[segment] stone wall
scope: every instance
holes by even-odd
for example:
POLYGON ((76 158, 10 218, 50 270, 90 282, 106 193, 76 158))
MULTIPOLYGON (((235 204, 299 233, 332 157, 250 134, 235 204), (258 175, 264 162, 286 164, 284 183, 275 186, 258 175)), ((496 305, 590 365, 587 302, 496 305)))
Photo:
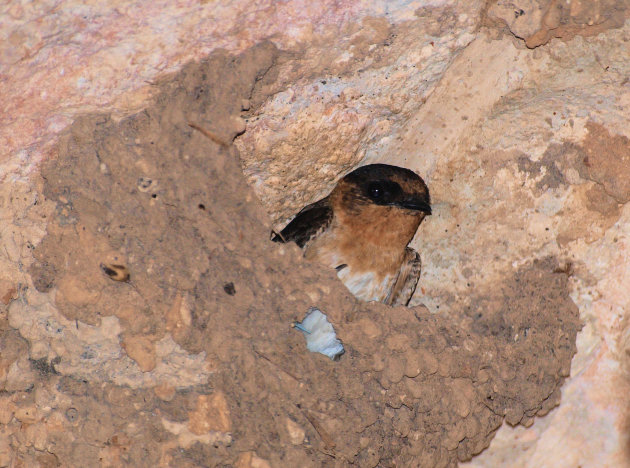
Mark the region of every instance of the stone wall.
POLYGON ((630 25, 623 1, 509 1, 235 2, 13 2, 0 8, 0 163, 2 224, 0 240, 0 466, 97 466, 212 466, 229 463, 239 467, 409 463, 454 465, 491 446, 462 466, 600 467, 628 465, 628 368, 630 293, 630 130, 630 25), (298 250, 267 243, 268 230, 285 224, 301 207, 324 196, 345 172, 368 161, 402 165, 421 173, 431 190, 433 211, 411 244, 422 254, 423 273, 409 313, 355 302, 328 271, 301 261, 298 250), (302 318, 309 305, 320 305, 329 315, 349 351, 337 367, 308 354, 289 322, 302 318), (113 282, 100 266, 121 263, 132 273, 130 282, 113 282))

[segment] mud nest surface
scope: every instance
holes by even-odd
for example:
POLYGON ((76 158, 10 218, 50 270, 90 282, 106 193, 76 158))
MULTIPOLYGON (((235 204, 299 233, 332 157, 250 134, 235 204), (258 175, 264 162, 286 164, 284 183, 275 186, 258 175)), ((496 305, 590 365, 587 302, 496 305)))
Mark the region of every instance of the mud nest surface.
POLYGON ((503 421, 527 424, 559 403, 561 383, 569 373, 579 323, 577 310, 567 294, 567 277, 550 258, 523 266, 489 294, 470 298, 467 306, 444 316, 431 314, 425 307, 397 308, 356 301, 336 278, 334 272, 304 261, 297 246, 270 243, 268 217, 243 177, 237 152, 230 142, 239 131, 240 103, 257 92, 257 85, 273 66, 278 52, 264 44, 235 57, 221 52, 162 81, 153 106, 118 123, 107 115, 91 115, 78 120, 61 140, 57 155, 42 166, 43 194, 57 205, 45 239, 35 248, 31 274, 36 290, 50 294, 58 310, 68 319, 95 325, 112 314, 120 319, 122 347, 141 341, 150 359, 142 361, 142 352, 127 350, 147 370, 152 369, 151 346, 168 334, 189 353, 205 352, 213 371, 205 384, 162 388, 131 388, 108 381, 92 381, 59 371, 66 356, 32 364, 42 370, 34 386, 56 394, 62 430, 45 454, 62 466, 97 466, 115 447, 119 463, 131 466, 247 466, 254 453, 274 466, 451 466, 484 450, 503 421), (347 351, 338 363, 306 351, 303 335, 290 327, 292 320, 301 319, 311 305, 327 313, 347 351), (196 434, 213 433, 212 441, 184 444, 164 421, 187 426, 196 434), (128 269, 130 281, 113 281, 102 267, 114 264, 128 269), (212 408, 203 421, 192 421, 204 401, 212 408), (213 140, 190 127, 191 122, 219 136, 213 140))

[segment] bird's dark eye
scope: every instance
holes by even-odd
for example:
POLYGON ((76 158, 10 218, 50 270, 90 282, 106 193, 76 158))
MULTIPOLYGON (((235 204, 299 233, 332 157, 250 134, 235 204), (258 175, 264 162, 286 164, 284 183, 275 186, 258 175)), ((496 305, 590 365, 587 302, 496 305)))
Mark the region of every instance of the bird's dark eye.
POLYGON ((371 183, 368 187, 368 194, 372 199, 376 199, 380 198, 383 194, 384 191, 382 185, 379 183, 371 183))

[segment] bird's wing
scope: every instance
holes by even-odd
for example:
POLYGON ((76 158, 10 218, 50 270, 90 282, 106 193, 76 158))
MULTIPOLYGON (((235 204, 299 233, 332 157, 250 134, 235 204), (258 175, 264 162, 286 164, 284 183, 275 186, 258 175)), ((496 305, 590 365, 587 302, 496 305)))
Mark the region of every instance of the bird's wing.
POLYGON ((403 261, 397 278, 390 292, 384 302, 389 305, 402 305, 407 306, 416 289, 421 273, 421 259, 419 254, 411 248, 407 247, 403 261))
POLYGON ((327 196, 326 198, 307 206, 300 211, 296 216, 279 234, 274 232, 272 234, 271 240, 275 242, 288 242, 292 241, 298 244, 302 248, 313 238, 322 232, 329 226, 333 216, 333 211, 327 196))

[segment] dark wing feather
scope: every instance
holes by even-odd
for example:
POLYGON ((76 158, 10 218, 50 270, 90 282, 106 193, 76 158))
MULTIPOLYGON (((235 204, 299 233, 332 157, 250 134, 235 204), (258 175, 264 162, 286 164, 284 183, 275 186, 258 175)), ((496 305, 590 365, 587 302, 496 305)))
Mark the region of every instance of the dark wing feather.
POLYGON ((288 242, 292 241, 302 248, 314 237, 323 231, 329 226, 333 216, 333 211, 330 205, 328 197, 307 206, 300 211, 296 216, 279 234, 274 232, 272 234, 271 240, 275 242, 288 242))
POLYGON ((421 259, 419 254, 411 248, 407 247, 403 261, 397 278, 389 294, 384 303, 390 305, 402 305, 407 306, 416 289, 421 273, 421 259))

